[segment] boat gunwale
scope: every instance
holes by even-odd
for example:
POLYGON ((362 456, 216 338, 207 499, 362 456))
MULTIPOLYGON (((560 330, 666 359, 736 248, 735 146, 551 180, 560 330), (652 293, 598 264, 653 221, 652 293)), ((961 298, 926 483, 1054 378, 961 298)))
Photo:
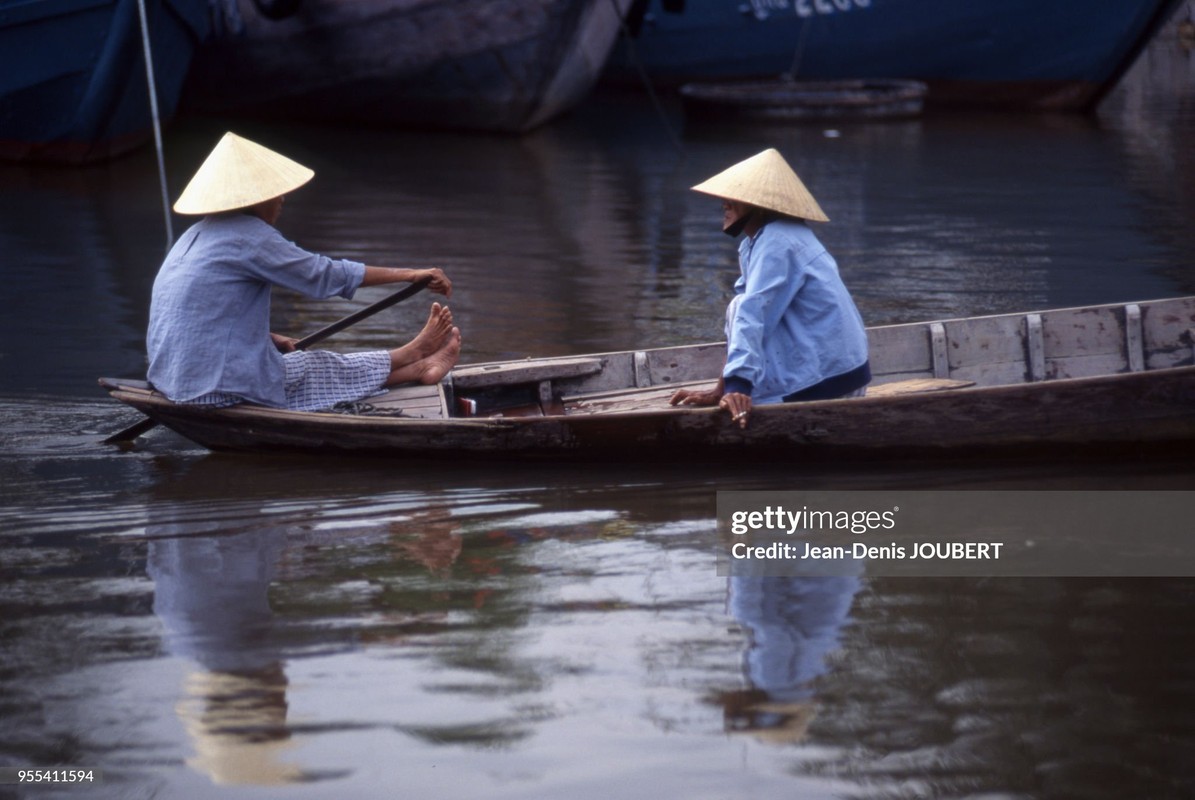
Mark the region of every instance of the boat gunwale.
MULTIPOLYGON (((521 417, 509 416, 426 418, 393 414, 345 413, 330 411, 300 411, 247 404, 221 408, 214 408, 176 403, 153 390, 126 387, 117 379, 102 379, 118 387, 108 389, 110 396, 136 408, 165 409, 191 416, 228 417, 235 419, 259 417, 274 420, 307 420, 337 427, 341 425, 366 425, 434 427, 450 426, 479 427, 533 425, 552 421, 688 415, 715 415, 723 412, 718 407, 664 406, 658 409, 639 409, 567 414, 549 414, 521 417)), ((802 411, 837 407, 843 404, 894 405, 925 403, 928 396, 971 394, 991 395, 1036 393, 1053 389, 1081 388, 1083 384, 1096 385, 1105 383, 1165 377, 1177 377, 1186 372, 1195 372, 1195 364, 1138 371, 1126 371, 1094 375, 984 386, 978 385, 952 388, 947 391, 838 398, 787 403, 754 404, 752 414, 757 416, 794 415, 802 411)), ((668 388, 666 384, 643 388, 647 391, 668 388)))

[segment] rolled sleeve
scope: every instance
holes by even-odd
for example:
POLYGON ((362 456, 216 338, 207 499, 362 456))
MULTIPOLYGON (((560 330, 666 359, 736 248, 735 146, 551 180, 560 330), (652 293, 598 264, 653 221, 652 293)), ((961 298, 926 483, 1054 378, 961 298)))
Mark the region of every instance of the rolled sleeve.
POLYGON ((265 281, 320 299, 339 296, 350 300, 364 279, 365 265, 354 261, 333 258, 309 252, 287 240, 271 227, 250 260, 250 266, 255 275, 265 281))

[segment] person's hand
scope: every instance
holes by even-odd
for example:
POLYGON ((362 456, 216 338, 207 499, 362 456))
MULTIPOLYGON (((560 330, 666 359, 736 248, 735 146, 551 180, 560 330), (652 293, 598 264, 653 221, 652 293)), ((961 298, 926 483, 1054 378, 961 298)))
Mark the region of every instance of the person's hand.
POLYGON ((738 422, 740 428, 746 429, 752 406, 751 396, 735 392, 731 392, 722 396, 718 404, 720 408, 727 410, 730 414, 733 421, 738 422))
POLYGON ((282 353, 295 352, 295 347, 299 340, 294 338, 278 334, 272 333, 269 335, 275 347, 282 353))
POLYGON ((451 297, 452 283, 442 270, 438 268, 418 270, 418 275, 415 282, 430 277, 431 280, 427 287, 432 291, 443 295, 446 297, 451 297))
POLYGON ((718 390, 708 390, 678 389, 669 400, 670 405, 712 406, 717 404, 721 395, 718 390))

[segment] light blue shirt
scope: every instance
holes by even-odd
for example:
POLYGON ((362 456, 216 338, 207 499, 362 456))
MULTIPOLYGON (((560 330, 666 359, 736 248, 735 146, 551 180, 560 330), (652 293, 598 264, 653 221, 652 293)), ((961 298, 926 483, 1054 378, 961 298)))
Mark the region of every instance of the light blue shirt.
POLYGON ((249 213, 208 216, 188 229, 170 250, 153 285, 147 341, 149 360, 148 378, 157 391, 180 403, 214 392, 233 394, 258 404, 279 407, 285 406, 283 358, 270 340, 270 287, 276 284, 316 298, 343 297, 349 300, 364 279, 364 264, 309 253, 283 237, 275 228, 249 213))
POLYGON ((867 338, 862 318, 839 275, 836 263, 805 222, 780 218, 767 223, 753 238, 747 237, 740 244, 741 275, 735 285, 735 309, 728 323, 728 355, 723 377, 750 383, 753 403, 778 403, 786 396, 862 366, 868 359, 867 338))

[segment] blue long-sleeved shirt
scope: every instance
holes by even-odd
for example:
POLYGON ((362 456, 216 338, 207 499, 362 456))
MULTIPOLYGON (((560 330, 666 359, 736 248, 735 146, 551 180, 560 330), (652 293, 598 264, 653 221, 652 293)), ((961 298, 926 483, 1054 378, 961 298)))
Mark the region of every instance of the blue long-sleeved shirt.
POLYGON ((839 275, 836 263, 805 222, 782 219, 769 222, 753 238, 747 237, 739 244, 741 275, 735 285, 737 308, 729 321, 727 362, 723 374, 726 392, 737 391, 751 395, 754 403, 780 402, 786 396, 862 366, 868 359, 867 340, 862 318, 839 275))
POLYGON ((149 359, 148 379, 156 389, 175 401, 185 402, 212 392, 229 393, 262 405, 281 407, 285 405, 283 358, 269 338, 270 290, 276 284, 319 299, 338 295, 350 300, 364 278, 365 266, 358 262, 332 259, 306 251, 284 238, 273 226, 247 213, 208 216, 185 231, 167 255, 153 286, 147 344, 149 359))

